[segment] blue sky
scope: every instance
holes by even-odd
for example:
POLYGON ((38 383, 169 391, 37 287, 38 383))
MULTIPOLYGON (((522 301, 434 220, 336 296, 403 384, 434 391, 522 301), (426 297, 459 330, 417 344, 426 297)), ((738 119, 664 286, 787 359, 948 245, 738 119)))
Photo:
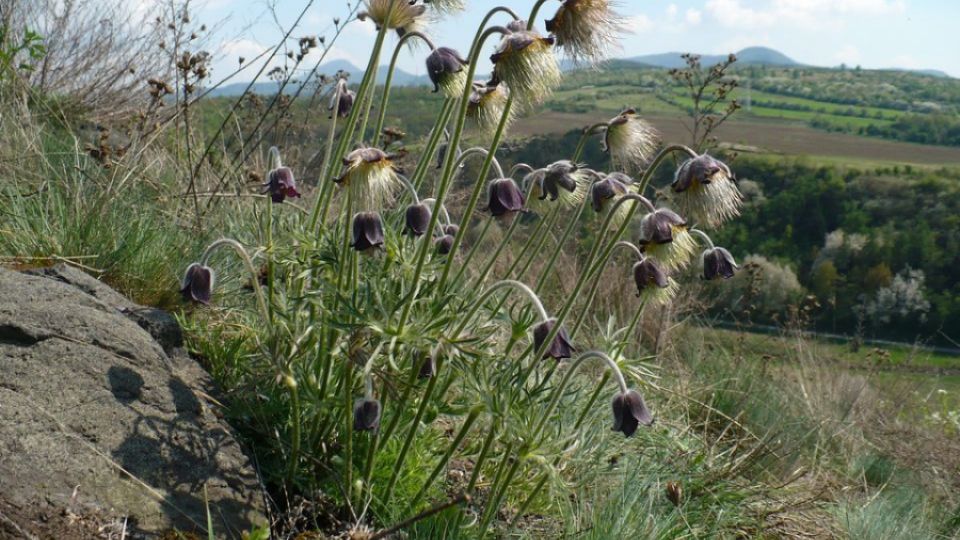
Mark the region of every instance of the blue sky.
MULTIPOLYGON (((960 78, 960 0, 688 0, 684 1, 620 0, 617 9, 632 32, 623 36, 622 47, 615 56, 632 56, 672 51, 686 51, 716 54, 725 53, 756 45, 772 47, 800 62, 832 67, 843 63, 871 68, 897 67, 938 69, 960 78)), ((208 0, 195 16, 213 29, 209 48, 217 58, 214 68, 214 79, 236 68, 238 55, 250 58, 275 43, 282 33, 279 25, 289 25, 309 2, 300 0, 208 0), (272 3, 277 19, 270 13, 272 3)), ((529 12, 532 0, 467 0, 468 9, 428 27, 436 43, 466 52, 483 13, 497 5, 508 5, 523 15, 529 12)), ((326 57, 344 59, 363 67, 372 45, 374 30, 373 23, 353 21, 326 57)), ((344 0, 316 0, 293 35, 332 35, 334 17, 345 18, 350 9, 344 0)), ((423 50, 402 54, 399 66, 412 73, 423 74, 423 50)), ((552 14, 559 2, 551 0, 543 7, 538 25, 542 32, 544 16, 552 14)), ((485 60, 478 68, 478 74, 489 71, 485 60)), ((238 80, 249 79, 253 74, 239 76, 238 80)), ((310 64, 318 55, 309 56, 310 64)))

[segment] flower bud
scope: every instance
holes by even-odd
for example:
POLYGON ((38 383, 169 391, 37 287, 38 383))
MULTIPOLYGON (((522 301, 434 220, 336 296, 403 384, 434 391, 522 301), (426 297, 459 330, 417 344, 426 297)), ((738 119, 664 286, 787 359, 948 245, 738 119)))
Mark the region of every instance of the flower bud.
POLYGON ((632 436, 635 432, 639 425, 649 426, 653 424, 654 420, 641 395, 637 392, 629 389, 626 393, 620 392, 612 399, 612 406, 614 418, 613 431, 620 431, 627 437, 632 436))
POLYGON ((458 234, 459 230, 459 226, 455 224, 448 224, 443 227, 444 234, 454 236, 458 234))
POLYGON ((525 202, 525 197, 513 179, 509 178, 500 178, 491 182, 488 192, 489 198, 488 209, 494 217, 502 219, 510 219, 517 213, 523 210, 525 202))
POLYGON ((384 242, 384 234, 382 222, 380 215, 375 212, 360 212, 354 215, 352 229, 353 235, 353 243, 349 245, 356 250, 362 252, 374 248, 381 247, 384 242))
POLYGON ((181 283, 181 293, 184 299, 188 301, 192 301, 208 305, 212 297, 212 292, 215 281, 215 274, 211 268, 197 263, 192 263, 187 268, 181 283))
POLYGON ((378 400, 371 398, 363 398, 355 401, 354 406, 354 431, 374 431, 378 429, 380 424, 381 405, 378 400))
POLYGON ((733 256, 726 248, 719 247, 705 250, 702 255, 703 271, 703 278, 706 280, 713 280, 719 278, 727 279, 733 277, 736 271, 739 267, 736 263, 733 256))
MULTIPOLYGON (((549 347, 545 350, 543 358, 551 357, 557 360, 571 357, 575 350, 570 341, 569 336, 565 328, 561 327, 549 347)), ((535 325, 533 333, 534 335, 534 349, 539 351, 549 334, 553 329, 556 323, 556 319, 551 319, 535 325)))
POLYGON ((302 195, 297 191, 294 176, 291 169, 287 167, 279 167, 268 172, 268 181, 264 184, 262 193, 270 193, 271 199, 273 203, 282 203, 286 197, 298 198, 302 195))
POLYGON ((421 236, 427 232, 431 219, 432 215, 429 207, 422 203, 410 205, 406 210, 405 215, 405 226, 404 233, 413 235, 417 237, 421 236))
POLYGON ((447 47, 440 47, 431 52, 426 61, 427 73, 434 86, 433 92, 443 91, 446 96, 452 98, 459 97, 463 92, 466 82, 466 73, 464 69, 468 62, 460 56, 459 52, 447 47))

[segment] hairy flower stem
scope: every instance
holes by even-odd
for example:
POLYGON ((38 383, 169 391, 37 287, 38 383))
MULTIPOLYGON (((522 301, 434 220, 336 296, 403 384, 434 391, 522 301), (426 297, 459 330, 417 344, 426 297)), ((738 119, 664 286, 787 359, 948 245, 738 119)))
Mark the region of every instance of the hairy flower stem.
POLYGON ((449 443, 446 451, 419 490, 409 504, 409 510, 412 512, 441 472, 446 466, 453 454, 465 438, 483 408, 479 406, 473 408, 468 415, 455 438, 449 443))
POLYGON ((533 231, 531 231, 526 242, 519 252, 519 254, 505 273, 505 277, 511 277, 522 261, 525 261, 521 268, 516 273, 516 279, 522 279, 529 267, 537 258, 537 256, 543 248, 550 236, 549 232, 555 224, 560 214, 560 205, 554 205, 547 216, 539 220, 533 231))
POLYGON ((345 371, 343 383, 343 401, 342 405, 345 419, 343 444, 344 448, 344 480, 343 491, 349 504, 351 500, 353 469, 353 426, 354 422, 353 407, 353 361, 347 360, 345 367, 345 371))
POLYGON ((372 146, 377 147, 381 137, 393 78, 396 64, 399 54, 404 44, 409 40, 415 37, 421 39, 429 46, 431 50, 435 50, 436 46, 428 37, 421 33, 416 31, 410 31, 401 36, 396 45, 393 52, 382 91, 378 120, 372 135, 372 146))
POLYGON ((511 287, 527 295, 531 302, 537 310, 540 317, 541 321, 546 321, 550 318, 536 293, 526 285, 521 282, 514 280, 502 280, 495 283, 483 293, 480 297, 470 308, 461 320, 460 324, 455 330, 452 335, 457 337, 462 332, 479 310, 492 295, 501 288, 511 287))
MULTIPOLYGON (((473 469, 465 491, 469 495, 473 494, 480 476, 480 474, 491 449, 497 432, 497 426, 495 420, 491 420, 491 423, 483 443, 479 454, 474 463, 473 469)), ((457 515, 451 530, 458 531, 464 515, 462 509, 457 515)))
MULTIPOLYGON (((364 472, 362 488, 367 491, 368 500, 373 498, 372 487, 372 477, 377 451, 379 448, 379 442, 386 439, 380 437, 379 430, 373 430, 370 435, 370 440, 368 446, 364 472)), ((389 393, 383 391, 380 400, 382 409, 386 407, 389 397, 389 393)))
MULTIPOLYGON (((570 333, 571 338, 578 332, 586 318, 586 316, 599 288, 600 278, 605 267, 609 259, 607 258, 603 260, 603 266, 599 268, 596 279, 595 279, 587 296, 585 303, 577 317, 570 333)), ((624 247, 634 252, 640 261, 645 257, 638 247, 630 242, 621 240, 614 243, 611 249, 618 247, 624 247)))
POLYGON ((521 464, 521 460, 517 457, 511 458, 509 454, 505 454, 503 459, 507 461, 512 461, 508 471, 504 477, 491 485, 491 490, 496 493, 492 500, 487 503, 478 531, 480 531, 481 538, 485 537, 490 523, 494 517, 509 487, 521 464))
POLYGON ((208 246, 203 253, 200 259, 201 266, 208 266, 209 259, 217 249, 224 246, 231 247, 239 257, 250 274, 252 280, 252 284, 260 311, 265 323, 271 321, 271 314, 265 299, 259 277, 259 273, 255 268, 249 255, 243 246, 238 242, 232 239, 223 238, 215 241, 208 246))
POLYGON ((393 434, 403 414, 404 407, 407 403, 412 392, 416 385, 416 382, 422 366, 422 362, 411 362, 411 368, 406 386, 402 394, 397 403, 397 410, 387 427, 383 433, 383 439, 388 440, 393 434))
MULTIPOLYGON (((328 163, 339 163, 343 157, 353 137, 357 121, 361 114, 361 105, 368 94, 373 92, 373 83, 375 83, 376 74, 379 64, 380 53, 384 42, 388 24, 383 24, 378 32, 370 58, 362 80, 356 95, 355 104, 348 117, 340 138, 335 152, 328 163)), ((314 211, 310 228, 315 230, 318 222, 325 222, 332 195, 323 200, 318 198, 316 205, 323 205, 321 212, 314 211)), ((324 177, 320 181, 329 182, 328 178, 324 177)), ((391 13, 394 4, 391 2, 391 13)), ((396 2, 405 0, 392 0, 396 2)))
MULTIPOLYGON (((273 247, 273 202, 268 200, 267 202, 266 247, 267 281, 267 303, 269 310, 269 318, 266 322, 272 325, 274 320, 274 312, 275 288, 274 275, 275 271, 273 247)), ((278 164, 280 163, 279 152, 276 152, 276 160, 278 164)))
POLYGON ((548 262, 542 270, 536 284, 535 289, 538 293, 543 288, 555 264, 557 259, 573 230, 579 223, 579 219, 587 205, 591 203, 588 195, 577 209, 575 215, 571 217, 548 262))
POLYGON ((509 243, 513 235, 519 226, 521 220, 519 216, 514 216, 512 222, 505 232, 493 253, 488 259, 480 273, 473 281, 471 287, 480 287, 486 279, 493 266, 499 258, 504 249, 509 243))
POLYGON ((441 110, 430 133, 428 142, 418 162, 414 173, 410 179, 412 184, 418 189, 421 187, 423 179, 430 167, 439 142, 443 136, 444 129, 443 128, 447 123, 458 100, 451 98, 446 98, 443 103, 441 110))
POLYGON ((442 367, 442 359, 438 359, 434 376, 430 378, 419 405, 417 411, 408 431, 396 461, 387 486, 383 499, 387 501, 391 500, 392 493, 404 464, 407 454, 416 435, 423 416, 430 401, 442 367))
POLYGON ((548 420, 552 415, 560 399, 578 368, 586 361, 592 359, 599 359, 603 361, 610 367, 614 374, 621 393, 626 394, 629 390, 620 368, 609 356, 602 352, 593 350, 595 351, 588 351, 580 355, 571 363, 559 385, 555 387, 548 405, 537 424, 532 433, 532 439, 536 440, 542 432, 543 428, 548 420))
POLYGON ((333 182, 328 180, 331 168, 331 159, 333 146, 339 115, 338 107, 340 98, 340 85, 334 84, 334 102, 335 106, 331 115, 330 124, 326 140, 321 172, 318 181, 320 192, 310 216, 310 226, 309 231, 315 231, 317 226, 321 208, 326 216, 326 210, 333 192, 333 182))
POLYGON ((690 228, 689 232, 701 237, 707 244, 710 250, 716 247, 715 246, 711 238, 704 231, 694 228, 690 228))
POLYGON ((469 251, 465 259, 461 264, 457 274, 453 279, 453 283, 459 283, 469 267, 474 255, 478 252, 486 236, 489 231, 494 220, 492 218, 486 220, 473 246, 469 251))
POLYGON ((296 475, 301 444, 301 406, 299 397, 298 384, 289 374, 290 379, 287 385, 290 391, 291 407, 291 448, 288 460, 287 483, 292 486, 296 475))
MULTIPOLYGON (((497 178, 503 178, 504 176, 503 170, 499 162, 494 155, 491 159, 489 156, 491 155, 490 151, 481 147, 471 147, 461 153, 457 157, 454 167, 454 171, 458 170, 469 157, 478 154, 490 159, 497 178)), ((486 183, 485 175, 481 175, 476 181, 482 185, 486 183)))
POLYGON ((579 160, 585 148, 587 142, 590 136, 596 133, 603 128, 607 128, 607 122, 599 123, 587 127, 583 130, 577 146, 572 158, 571 160, 574 164, 579 160))
MULTIPOLYGON (((451 149, 458 147, 465 126, 467 110, 480 47, 485 40, 495 34, 502 34, 506 29, 496 27, 488 29, 481 27, 472 48, 464 90, 460 100, 455 129, 448 144, 451 149)), ((423 242, 420 246, 412 282, 414 288, 411 300, 405 303, 398 322, 397 333, 401 332, 405 326, 413 306, 416 302, 416 296, 420 286, 420 280, 427 256, 432 246, 430 242, 423 242)), ((453 178, 454 166, 454 152, 447 152, 444 162, 444 167, 436 199, 438 205, 442 205, 453 178)), ((490 163, 504 131, 512 100, 508 99, 501 122, 491 144, 491 150, 484 161, 479 177, 484 179, 489 169, 490 163)), ((468 222, 480 193, 475 188, 475 195, 461 221, 461 226, 455 238, 451 253, 455 252, 465 232, 465 226, 468 222)), ((440 281, 441 289, 455 257, 449 256, 444 269, 443 276, 440 281)), ((439 217, 439 212, 433 212, 427 230, 434 231, 439 217)))
POLYGON ((640 304, 637 308, 636 312, 626 330, 623 341, 614 348, 614 352, 618 355, 624 351, 626 347, 630 342, 642 317, 646 302, 642 300, 640 304))

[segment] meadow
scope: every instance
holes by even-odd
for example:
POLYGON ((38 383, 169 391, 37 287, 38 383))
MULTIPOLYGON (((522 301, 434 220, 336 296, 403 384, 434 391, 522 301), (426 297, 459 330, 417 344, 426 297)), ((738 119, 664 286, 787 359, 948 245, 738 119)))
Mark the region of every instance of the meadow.
MULTIPOLYGON (((758 75, 752 111, 739 111, 713 133, 717 144, 688 149, 689 105, 666 73, 647 69, 560 73, 557 55, 590 54, 595 33, 559 28, 554 48, 524 27, 480 29, 469 57, 499 42, 499 80, 472 86, 474 70, 445 57, 437 94, 421 87, 389 87, 372 75, 396 48, 424 36, 411 31, 396 39, 388 1, 363 4, 380 26, 363 81, 347 81, 331 73, 304 94, 205 98, 205 57, 186 39, 200 24, 178 11, 163 36, 183 49, 158 53, 169 65, 166 77, 143 84, 131 115, 114 119, 80 96, 41 92, 21 65, 5 63, 0 81, 0 175, 0 264, 21 270, 65 261, 109 283, 139 302, 172 310, 185 330, 187 346, 224 391, 221 410, 255 458, 270 504, 270 528, 244 532, 252 538, 955 538, 960 536, 960 360, 921 347, 949 335, 960 314, 955 217, 960 149, 947 145, 920 145, 857 134, 866 124, 891 126, 909 111, 894 97, 861 96, 862 106, 825 100, 833 73, 798 73, 822 82, 800 97, 758 75), (729 191, 716 195, 690 171, 698 166, 729 191), (818 329, 850 333, 847 343, 828 342, 810 335, 818 329), (880 348, 857 340, 890 335, 906 345, 880 348), (914 302, 887 306, 879 300, 907 288, 914 302), (807 126, 818 117, 849 134, 807 126), (775 327, 773 336, 750 331, 753 323, 775 327), (689 223, 662 211, 664 205, 683 211, 689 223), (735 269, 716 247, 731 249, 735 269), (670 190, 676 178, 691 186, 670 190)), ((45 54, 5 37, 7 55, 45 54)), ((553 5, 525 5, 538 28, 553 5)), ((946 105, 954 107, 954 83, 935 86, 946 105)), ((395 5, 412 21, 423 4, 395 5)), ((510 9, 490 15, 519 25, 510 9)), ((428 41, 423 55, 441 54, 428 41)), ((332 34, 320 49, 337 46, 332 34)))

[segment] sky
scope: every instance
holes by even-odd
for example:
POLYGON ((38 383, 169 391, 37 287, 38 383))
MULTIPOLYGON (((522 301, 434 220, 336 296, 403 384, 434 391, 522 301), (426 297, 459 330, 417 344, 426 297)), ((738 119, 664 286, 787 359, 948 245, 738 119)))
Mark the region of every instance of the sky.
MULTIPOLYGON (((960 0, 614 0, 629 32, 622 37, 622 47, 612 56, 625 57, 676 51, 720 55, 752 46, 769 46, 802 63, 819 66, 860 65, 865 68, 937 69, 960 78, 960 32, 956 27, 960 17, 960 0)), ((333 19, 338 16, 343 24, 351 10, 346 0, 305 0, 205 0, 194 13, 194 20, 206 22, 211 29, 207 48, 214 54, 214 81, 236 69, 239 55, 249 59, 277 43, 284 31, 308 5, 307 12, 291 36, 324 35, 330 40, 334 31, 333 19)), ((506 4, 522 15, 529 13, 533 0, 467 0, 468 9, 430 25, 427 30, 438 46, 449 46, 466 54, 482 16, 492 7, 506 4)), ((351 21, 323 60, 344 59, 361 68, 366 65, 375 34, 373 22, 351 21)), ((415 74, 423 74, 424 49, 401 53, 398 67, 415 74)), ((551 16, 559 2, 551 0, 542 8, 537 27, 543 32, 543 19, 551 16)), ((490 72, 486 52, 476 73, 490 72)), ((238 81, 251 79, 256 65, 237 76, 238 81)), ((308 56, 304 65, 312 66, 319 58, 319 50, 308 56)), ((506 23, 505 14, 494 17, 495 24, 506 23)), ((491 38, 485 48, 491 53, 495 43, 491 38)))

